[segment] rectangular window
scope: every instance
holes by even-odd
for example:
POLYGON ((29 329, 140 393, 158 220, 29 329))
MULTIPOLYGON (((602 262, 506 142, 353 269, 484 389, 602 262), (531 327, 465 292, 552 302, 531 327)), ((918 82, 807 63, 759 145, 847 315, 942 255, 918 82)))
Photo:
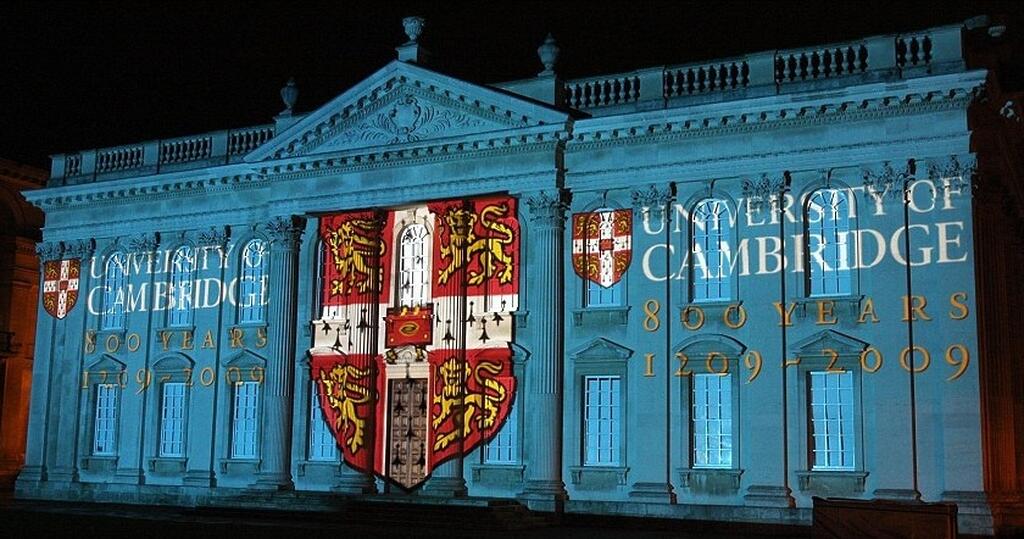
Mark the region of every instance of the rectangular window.
POLYGON ((184 457, 185 410, 185 382, 167 382, 162 385, 162 395, 159 454, 160 457, 184 457))
POLYGON ((693 374, 692 428, 693 438, 693 468, 732 468, 732 408, 731 391, 732 377, 728 374, 693 374))
POLYGON ((519 402, 518 397, 514 402, 501 429, 486 446, 485 462, 491 464, 518 464, 518 414, 519 402))
POLYGON ((584 465, 595 466, 616 466, 620 465, 621 413, 620 378, 616 376, 587 376, 585 380, 584 411, 584 465))
POLYGON ((335 439, 329 427, 320 405, 318 382, 314 379, 311 384, 310 419, 309 460, 314 461, 336 461, 338 457, 338 450, 335 439))
POLYGON ((256 458, 257 452, 258 407, 259 391, 259 381, 238 382, 234 387, 234 408, 232 428, 232 435, 231 458, 256 458))
POLYGON ((811 444, 812 470, 853 470, 855 449, 854 416, 853 374, 849 372, 810 372, 811 444))
POLYGON ((601 307, 622 306, 622 282, 621 280, 610 287, 604 287, 599 284, 589 280, 587 282, 587 307, 601 307))
POLYGON ((119 386, 115 384, 98 384, 96 388, 93 455, 116 455, 116 438, 118 395, 119 386))

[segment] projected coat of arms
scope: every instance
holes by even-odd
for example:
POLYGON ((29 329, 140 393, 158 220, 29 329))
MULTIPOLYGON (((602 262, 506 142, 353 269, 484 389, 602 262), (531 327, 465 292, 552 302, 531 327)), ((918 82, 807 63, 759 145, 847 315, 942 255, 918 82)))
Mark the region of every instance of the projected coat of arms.
POLYGON ((576 274, 605 288, 610 287, 621 280, 630 264, 632 253, 632 212, 628 210, 600 210, 595 212, 578 213, 573 215, 572 257, 573 267, 576 274))
POLYGON ((311 357, 311 376, 316 382, 321 408, 347 465, 366 473, 372 473, 406 489, 416 488, 445 460, 469 453, 499 432, 515 399, 516 384, 512 362, 513 323, 511 313, 518 308, 520 257, 516 200, 505 195, 481 198, 439 201, 415 207, 342 213, 321 217, 321 318, 313 321, 315 336, 311 357))
POLYGON ((73 308, 77 302, 79 290, 80 259, 67 259, 66 260, 48 261, 44 263, 43 306, 47 313, 58 319, 63 319, 73 308))

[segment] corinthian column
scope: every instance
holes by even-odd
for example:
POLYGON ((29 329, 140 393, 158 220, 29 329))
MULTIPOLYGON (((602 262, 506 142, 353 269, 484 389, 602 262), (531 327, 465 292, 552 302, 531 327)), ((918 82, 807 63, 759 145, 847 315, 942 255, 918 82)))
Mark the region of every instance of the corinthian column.
POLYGON ((264 228, 270 240, 270 260, 268 324, 268 360, 263 391, 264 397, 264 410, 262 426, 262 461, 256 484, 257 488, 288 489, 292 487, 290 461, 293 373, 294 369, 297 292, 298 248, 304 224, 299 217, 274 217, 264 228))
POLYGON ((528 297, 530 317, 529 324, 533 353, 526 370, 528 392, 526 400, 527 411, 526 440, 529 462, 526 471, 526 484, 522 496, 533 509, 556 510, 567 495, 562 478, 563 325, 564 321, 563 263, 564 223, 567 204, 560 190, 552 189, 525 194, 525 198, 529 213, 530 226, 527 240, 530 266, 522 273, 531 277, 528 297))

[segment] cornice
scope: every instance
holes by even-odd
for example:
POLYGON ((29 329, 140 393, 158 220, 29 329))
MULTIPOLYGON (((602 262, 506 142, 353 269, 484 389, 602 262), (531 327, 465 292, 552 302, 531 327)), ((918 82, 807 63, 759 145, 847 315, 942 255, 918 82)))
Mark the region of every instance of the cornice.
POLYGON ((975 96, 965 91, 958 91, 951 95, 941 95, 938 91, 927 95, 914 94, 905 99, 890 97, 852 101, 817 106, 783 107, 771 112, 765 111, 754 113, 703 115, 695 114, 688 118, 665 121, 640 123, 629 127, 617 127, 578 133, 566 145, 566 152, 570 154, 585 151, 626 145, 655 144, 687 139, 750 133, 762 131, 806 127, 950 110, 965 107, 975 96))

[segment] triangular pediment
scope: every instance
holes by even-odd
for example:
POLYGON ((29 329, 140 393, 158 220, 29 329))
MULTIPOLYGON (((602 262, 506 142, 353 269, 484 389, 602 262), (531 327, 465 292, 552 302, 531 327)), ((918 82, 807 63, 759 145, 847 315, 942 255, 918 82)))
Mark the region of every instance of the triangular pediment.
POLYGON ((633 350, 607 339, 599 337, 574 350, 570 355, 575 361, 615 360, 624 361, 633 355, 633 350))
POLYGON ((821 330, 793 344, 791 348, 797 355, 802 357, 821 356, 826 355, 824 350, 834 350, 839 356, 850 356, 859 354, 868 347, 868 343, 854 337, 832 330, 821 330))
POLYGON ((562 125, 569 119, 568 114, 546 105, 489 88, 462 81, 412 64, 395 61, 300 120, 245 157, 250 162, 328 153, 355 151, 372 148, 414 146, 442 140, 457 141, 500 132, 549 125, 562 125))

